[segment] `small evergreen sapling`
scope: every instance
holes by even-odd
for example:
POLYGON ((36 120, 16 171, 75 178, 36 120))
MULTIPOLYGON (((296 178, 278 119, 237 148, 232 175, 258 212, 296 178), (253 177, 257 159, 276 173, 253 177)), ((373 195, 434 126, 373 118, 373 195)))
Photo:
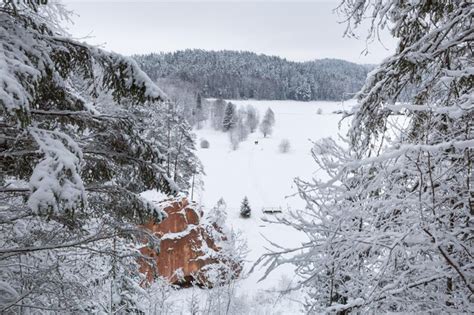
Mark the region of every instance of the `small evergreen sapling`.
POLYGON ((245 218, 249 218, 251 215, 251 209, 249 204, 248 199, 247 197, 244 197, 241 207, 240 212, 241 217, 245 218))

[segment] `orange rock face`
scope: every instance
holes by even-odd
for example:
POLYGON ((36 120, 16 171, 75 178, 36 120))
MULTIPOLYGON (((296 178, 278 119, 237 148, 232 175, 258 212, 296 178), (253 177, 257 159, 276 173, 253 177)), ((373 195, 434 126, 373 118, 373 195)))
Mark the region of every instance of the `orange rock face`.
POLYGON ((191 281, 195 281, 199 284, 205 284, 206 280, 202 272, 202 268, 207 265, 215 263, 216 259, 202 257, 205 256, 204 248, 208 248, 218 252, 219 249, 200 223, 200 219, 202 214, 191 208, 187 200, 183 199, 184 200, 172 202, 163 209, 168 215, 160 224, 150 223, 143 226, 151 231, 161 239, 159 254, 154 250, 147 247, 142 248, 141 252, 154 260, 153 264, 144 261, 140 261, 140 271, 146 274, 147 280, 150 284, 155 276, 161 276, 167 278, 171 283, 183 286, 191 285, 191 281))

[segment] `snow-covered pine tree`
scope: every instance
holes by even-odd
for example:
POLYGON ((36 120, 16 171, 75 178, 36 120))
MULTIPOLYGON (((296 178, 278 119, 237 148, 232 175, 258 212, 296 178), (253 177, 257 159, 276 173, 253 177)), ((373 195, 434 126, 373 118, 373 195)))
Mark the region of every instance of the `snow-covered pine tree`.
POLYGON ((249 204, 248 198, 245 196, 242 202, 240 210, 240 216, 244 218, 249 218, 251 215, 251 208, 249 204))
POLYGON ((222 124, 222 129, 225 133, 226 132, 234 128, 236 124, 236 118, 237 113, 236 112, 236 108, 234 104, 230 102, 229 101, 226 105, 223 119, 222 124))
POLYGON ((155 139, 146 139, 142 131, 148 126, 136 115, 130 115, 131 110, 159 109, 166 97, 138 67, 134 61, 69 39, 59 28, 57 17, 66 13, 60 5, 52 3, 47 6, 37 6, 35 1, 21 2, 10 1, 0 4, 0 78, 0 157, 2 172, 0 179, 0 237, 2 241, 0 252, 0 312, 57 312, 61 313, 130 312, 140 310, 133 295, 138 294, 140 278, 136 260, 140 255, 136 243, 149 239, 151 247, 157 239, 136 225, 152 219, 161 220, 161 211, 141 198, 139 193, 148 189, 157 189, 167 193, 177 191, 176 186, 166 175, 163 165, 164 155, 157 149, 163 145, 155 139))
POLYGON ((283 263, 293 263, 309 293, 308 312, 369 313, 401 312, 406 313, 468 313, 473 309, 472 234, 472 160, 474 144, 473 125, 474 108, 472 104, 474 60, 472 56, 473 23, 474 11, 470 1, 362 1, 344 1, 340 8, 348 17, 348 33, 368 15, 374 20, 369 34, 375 37, 380 26, 391 25, 393 35, 399 39, 397 52, 373 71, 358 98, 360 103, 354 110, 352 124, 349 134, 349 149, 328 138, 317 142, 312 151, 315 161, 329 176, 328 180, 297 180, 300 194, 307 202, 306 210, 295 213, 282 221, 306 233, 309 240, 299 248, 279 250, 264 257, 273 269, 283 263), (399 98, 408 87, 411 92, 407 102, 399 98))

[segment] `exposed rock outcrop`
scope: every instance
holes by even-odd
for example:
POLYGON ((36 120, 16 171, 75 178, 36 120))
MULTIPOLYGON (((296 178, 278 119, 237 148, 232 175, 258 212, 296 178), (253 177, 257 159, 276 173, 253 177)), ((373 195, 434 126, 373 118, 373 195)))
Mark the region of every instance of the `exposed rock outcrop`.
POLYGON ((171 201, 161 204, 168 217, 158 224, 152 223, 145 224, 144 227, 150 230, 161 239, 159 253, 152 249, 144 246, 141 250, 142 253, 152 258, 154 262, 153 264, 144 261, 140 261, 140 269, 146 276, 148 282, 152 282, 155 276, 160 276, 168 279, 171 283, 183 286, 190 286, 193 282, 202 285, 208 285, 208 280, 204 271, 210 265, 218 263, 218 253, 220 249, 217 244, 219 240, 212 239, 216 233, 210 233, 209 228, 219 229, 215 226, 206 226, 201 222, 202 212, 195 209, 196 205, 190 204, 185 198, 180 201, 171 201))

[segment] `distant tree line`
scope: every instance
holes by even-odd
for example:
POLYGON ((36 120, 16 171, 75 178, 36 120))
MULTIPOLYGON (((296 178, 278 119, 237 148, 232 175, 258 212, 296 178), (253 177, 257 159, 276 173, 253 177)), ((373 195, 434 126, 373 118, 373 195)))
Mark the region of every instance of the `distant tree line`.
POLYGON ((178 80, 190 83, 205 97, 211 97, 229 99, 260 99, 283 100, 287 99, 304 101, 317 100, 338 100, 351 98, 355 92, 361 89, 372 66, 368 65, 361 65, 337 59, 325 59, 306 62, 294 62, 274 56, 259 55, 251 52, 225 51, 184 50, 171 53, 156 53, 133 56, 141 68, 154 80, 165 78, 172 80, 178 80))

